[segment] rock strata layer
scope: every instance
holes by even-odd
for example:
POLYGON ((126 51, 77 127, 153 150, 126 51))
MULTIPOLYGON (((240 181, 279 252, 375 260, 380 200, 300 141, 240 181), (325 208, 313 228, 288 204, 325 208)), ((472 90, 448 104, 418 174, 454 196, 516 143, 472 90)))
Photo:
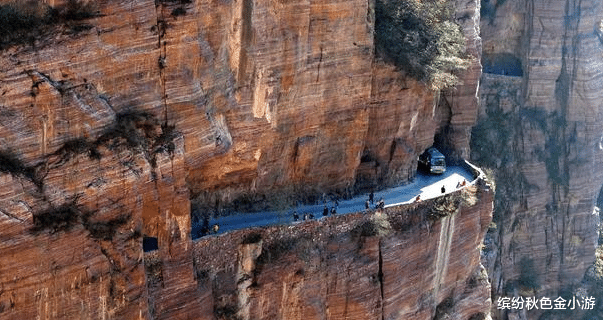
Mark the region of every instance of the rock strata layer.
MULTIPOLYGON (((374 2, 361 0, 275 2, 266 0, 197 1, 101 1, 95 2, 94 11, 74 20, 45 25, 0 50, 0 319, 76 319, 193 318, 200 314, 228 313, 228 302, 215 292, 238 290, 236 295, 227 297, 250 314, 261 310, 249 292, 252 282, 218 284, 232 275, 209 272, 213 282, 202 282, 204 274, 196 261, 201 245, 191 243, 191 197, 210 203, 223 203, 250 194, 294 193, 315 195, 325 192, 351 193, 355 188, 379 187, 406 181, 414 176, 417 155, 432 144, 437 132, 451 155, 466 156, 467 131, 476 111, 474 98, 479 71, 478 62, 464 76, 466 85, 458 88, 458 104, 453 93, 446 93, 446 104, 422 84, 402 76, 398 70, 374 58, 374 2), (156 238, 159 250, 147 257, 142 254, 143 238, 156 238)), ((383 301, 383 291, 367 286, 376 296, 366 299, 350 291, 350 279, 360 279, 380 266, 394 263, 396 256, 377 257, 381 249, 396 245, 372 237, 360 255, 350 241, 343 248, 325 247, 330 256, 326 264, 333 270, 364 255, 372 261, 347 280, 328 272, 320 275, 338 290, 330 299, 333 313, 375 316, 384 312, 394 315, 401 295, 383 301), (344 303, 349 296, 355 303, 344 303)), ((224 247, 221 256, 231 252, 251 258, 236 266, 240 276, 256 270, 251 261, 259 249, 224 247)), ((462 20, 470 53, 479 56, 476 17, 462 20)), ((432 314, 444 295, 449 296, 452 283, 441 277, 442 289, 421 312, 432 314)), ((457 5, 459 12, 478 15, 476 1, 457 5)), ((474 226, 467 229, 477 246, 481 228, 474 226)), ((469 220, 489 214, 473 208, 469 220)), ((445 277, 445 260, 439 260, 440 276, 445 277)), ((402 281, 392 270, 382 276, 402 281)), ((472 258, 468 271, 475 272, 478 262, 472 258)), ((292 284, 306 276, 292 274, 292 284)), ((47 1, 51 5, 65 5, 65 1, 47 1)), ((296 304, 295 296, 282 300, 296 304)), ((281 311, 297 314, 294 308, 281 311)), ((322 263, 314 260, 315 271, 322 263)))
MULTIPOLYGON (((586 269, 593 262, 597 235, 595 228, 598 218, 592 211, 602 183, 601 143, 602 103, 602 43, 597 32, 603 8, 599 1, 571 1, 553 2, 532 0, 507 2, 502 1, 492 2, 483 8, 482 33, 484 40, 484 57, 490 65, 488 73, 484 73, 480 90, 481 106, 479 121, 473 132, 472 143, 472 158, 481 164, 495 169, 497 180, 497 198, 494 218, 497 228, 487 240, 490 245, 487 256, 491 263, 488 271, 492 279, 494 299, 501 296, 529 295, 555 297, 576 293, 586 269)), ((519 319, 539 318, 542 310, 510 315, 519 319)), ((504 319, 506 315, 498 311, 497 318, 504 319)))

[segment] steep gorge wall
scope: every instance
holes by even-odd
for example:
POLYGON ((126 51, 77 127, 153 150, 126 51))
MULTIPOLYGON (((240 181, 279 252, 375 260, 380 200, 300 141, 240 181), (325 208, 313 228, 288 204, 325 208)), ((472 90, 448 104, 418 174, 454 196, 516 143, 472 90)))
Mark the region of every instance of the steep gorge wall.
MULTIPOLYGON (((0 255, 0 318, 184 318, 204 312, 203 295, 197 296, 198 279, 194 277, 193 246, 190 237, 190 198, 200 193, 226 202, 245 192, 264 193, 283 187, 313 191, 351 191, 353 187, 405 181, 414 175, 416 155, 432 144, 444 113, 423 85, 402 77, 397 70, 374 59, 372 1, 313 1, 281 2, 259 1, 97 1, 98 10, 91 18, 50 26, 37 38, 0 51, 0 255), (145 264, 141 246, 143 235, 159 238, 156 263, 145 264), (161 269, 161 288, 154 289, 149 273, 161 269)), ((473 105, 456 104, 455 112, 474 113, 473 105)), ((476 87, 467 80, 466 96, 473 97, 476 87)), ((462 8, 477 15, 475 1, 462 8)), ((470 18, 463 26, 477 30, 470 18)), ((466 128, 472 117, 463 117, 462 125, 466 128)), ((479 45, 474 31, 470 44, 479 45)), ((467 77, 477 79, 475 67, 467 77)))
MULTIPOLYGON (((493 286, 493 297, 527 294, 555 297, 575 293, 586 270, 593 261, 597 235, 595 228, 598 218, 592 211, 602 183, 601 145, 602 105, 601 99, 603 60, 601 54, 603 46, 598 34, 603 9, 599 1, 562 1, 554 2, 533 0, 487 2, 482 11, 482 36, 484 40, 484 59, 491 59, 493 73, 484 73, 480 90, 481 106, 479 120, 472 135, 472 158, 481 164, 495 169, 497 184, 496 210, 494 220, 498 228, 487 237, 488 248, 489 272, 493 286)), ((513 315, 529 319, 539 316, 539 311, 513 315)))

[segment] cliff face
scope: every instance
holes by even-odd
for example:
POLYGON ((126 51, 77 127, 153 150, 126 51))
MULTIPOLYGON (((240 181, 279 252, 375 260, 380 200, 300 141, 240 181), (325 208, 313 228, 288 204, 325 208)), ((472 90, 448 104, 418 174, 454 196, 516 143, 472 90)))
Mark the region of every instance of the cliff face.
MULTIPOLYGON (((94 11, 84 18, 46 26, 0 51, 0 284, 0 318, 184 318, 216 311, 200 301, 218 296, 214 290, 222 290, 220 274, 210 273, 214 292, 201 290, 204 283, 192 256, 190 199, 200 194, 203 201, 229 201, 245 193, 267 194, 288 188, 294 192, 350 191, 354 188, 405 181, 414 175, 417 155, 433 143, 436 132, 452 154, 466 155, 466 133, 476 111, 475 98, 479 61, 464 76, 466 86, 459 87, 458 104, 455 93, 446 93, 447 100, 439 99, 414 80, 403 78, 394 68, 374 59, 372 2, 359 0, 275 2, 271 1, 106 1, 95 2, 94 11), (159 250, 147 259, 142 256, 142 235, 158 238, 159 250)), ((471 53, 478 55, 477 3, 459 3, 456 8, 471 18, 462 20, 471 53)), ((381 300, 372 286, 368 292, 376 294, 361 313, 395 315, 403 295, 381 300), (371 303, 383 300, 383 311, 371 303)), ((372 237, 366 243, 367 271, 374 272, 378 249, 398 246, 372 237)), ((441 285, 421 314, 433 314, 435 305, 450 295, 451 283, 441 285)), ((243 292, 237 296, 238 305, 255 310, 243 292)), ((329 268, 338 269, 338 251, 334 249, 329 268)), ((349 240, 344 249, 342 260, 357 242, 349 240)), ((382 256, 384 266, 393 263, 397 256, 382 256)), ((383 272, 385 278, 397 282, 394 271, 383 272)), ((241 248, 240 256, 258 254, 254 250, 241 248)), ((476 225, 468 229, 475 238, 482 229, 476 225)), ((333 308, 339 308, 343 295, 334 298, 333 308)), ((478 267, 474 256, 466 273, 478 267)), ((398 289, 385 282, 384 293, 398 289)), ((63 5, 64 1, 49 1, 50 5, 63 5)), ((333 281, 333 273, 319 273, 333 281)), ((201 246, 195 243, 195 256, 201 246)))
POLYGON ((237 231, 226 236, 205 238, 195 243, 195 267, 199 288, 203 295, 202 303, 207 309, 204 318, 237 316, 241 319, 484 319, 490 304, 487 276, 479 261, 478 247, 490 221, 492 193, 485 185, 473 187, 446 198, 412 205, 404 208, 390 208, 379 214, 333 217, 321 222, 311 222, 289 227, 276 227, 247 231, 237 231))
MULTIPOLYGON (((495 296, 513 296, 520 292, 546 296, 557 296, 574 292, 582 279, 586 269, 593 261, 597 235, 594 229, 598 218, 592 211, 601 186, 601 85, 602 44, 598 34, 602 7, 599 1, 570 1, 554 2, 534 1, 490 2, 483 8, 482 33, 484 40, 484 73, 480 90, 481 108, 479 120, 472 137, 472 159, 495 170, 497 183, 497 199, 494 219, 499 229, 489 234, 490 252, 487 256, 491 263, 489 269, 495 296)), ((522 317, 533 318, 538 314, 523 314, 522 317)))
MULTIPOLYGON (((402 77, 391 67, 374 60, 373 31, 374 20, 371 2, 319 3, 309 2, 275 3, 268 1, 246 2, 161 1, 101 2, 97 5, 99 12, 90 19, 53 27, 53 33, 31 42, 10 47, 2 52, 2 106, 6 118, 0 132, 4 150, 10 150, 27 164, 34 164, 58 149, 68 140, 78 138, 94 140, 109 126, 115 114, 132 109, 148 112, 183 135, 187 177, 192 193, 220 190, 225 201, 231 192, 250 190, 265 192, 278 186, 303 185, 316 191, 350 190, 355 184, 404 181, 414 175, 416 156, 433 142, 434 133, 440 127, 440 113, 449 117, 453 132, 465 132, 451 140, 451 153, 467 154, 467 128, 474 120, 479 60, 464 76, 466 85, 459 88, 459 100, 450 107, 434 108, 434 96, 420 84, 402 77)), ((457 6, 468 40, 470 53, 479 56, 475 2, 457 6)))

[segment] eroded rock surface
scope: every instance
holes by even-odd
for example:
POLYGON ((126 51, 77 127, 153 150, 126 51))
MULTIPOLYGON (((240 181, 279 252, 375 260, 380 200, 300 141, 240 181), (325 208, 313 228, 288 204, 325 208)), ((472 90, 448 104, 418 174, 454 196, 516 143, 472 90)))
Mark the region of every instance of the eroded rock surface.
MULTIPOLYGON (((434 136, 444 125, 456 133, 445 140, 451 154, 466 155, 467 129, 475 112, 474 96, 479 63, 463 75, 467 87, 459 87, 459 99, 469 103, 450 102, 455 93, 446 93, 450 107, 444 107, 434 93, 375 58, 373 39, 373 2, 360 0, 275 2, 265 0, 203 1, 105 1, 97 1, 95 12, 84 19, 57 24, 38 33, 43 37, 9 46, 0 51, 0 313, 0 318, 101 318, 192 318, 229 312, 230 301, 221 301, 214 291, 241 290, 232 300, 250 313, 263 311, 249 291, 254 284, 222 282, 221 274, 208 273, 213 282, 202 282, 204 274, 194 262, 200 246, 191 242, 190 199, 202 194, 202 200, 230 201, 245 193, 270 194, 276 190, 312 194, 333 191, 352 192, 354 187, 387 186, 413 177, 417 155, 434 142, 434 136), (157 237, 159 250, 147 259, 142 256, 142 236, 157 237)), ((371 262, 349 274, 349 279, 317 270, 323 263, 313 256, 314 270, 339 293, 329 296, 332 315, 378 316, 382 311, 394 315, 400 295, 386 302, 374 285, 366 284, 368 298, 351 290, 352 279, 361 279, 379 268, 379 249, 396 245, 369 238, 360 256, 355 241, 345 239, 341 249, 331 240, 325 248, 330 256, 326 265, 333 271, 366 255, 371 262), (351 296, 354 303, 344 303, 351 296)), ((463 21, 471 54, 478 55, 479 41, 475 17, 463 21)), ((432 299, 435 304, 451 294, 447 283, 432 299)), ((459 12, 476 14, 477 3, 459 4, 459 12)), ((468 227, 474 249, 482 228, 468 227)), ((279 309, 294 318, 300 315, 294 307, 279 309)), ((283 301, 305 307, 294 294, 283 301)), ((291 274, 291 286, 309 276, 291 274)), ((400 281, 394 271, 384 271, 382 276, 400 281)), ((383 264, 395 263, 396 256, 383 256, 383 264)), ((488 213, 480 209, 466 218, 473 219, 488 213)), ((477 259, 472 259, 467 273, 476 271, 477 259)), ((466 309, 455 303, 456 314, 464 314, 466 309)), ((232 253, 235 247, 224 247, 220 255, 232 253)), ((65 1, 49 1, 51 5, 63 5, 65 1)), ((421 312, 434 314, 431 305, 421 312)))
MULTIPOLYGON (((493 67, 497 74, 484 73, 480 93, 482 107, 479 121, 473 132, 472 143, 472 158, 482 165, 495 169, 497 180, 497 195, 495 221, 497 228, 491 235, 489 259, 493 259, 489 271, 492 280, 494 296, 532 295, 557 297, 574 293, 583 278, 586 268, 593 262, 597 235, 595 228, 598 217, 593 214, 593 207, 601 186, 601 101, 602 44, 596 32, 603 9, 599 1, 571 1, 553 2, 533 0, 529 1, 504 1, 490 2, 482 12, 487 12, 482 21, 482 35, 484 39, 484 56, 492 61, 521 61, 493 67), (512 76, 508 69, 521 68, 518 76, 512 76)), ((538 317, 540 311, 521 315, 530 319, 538 317)))

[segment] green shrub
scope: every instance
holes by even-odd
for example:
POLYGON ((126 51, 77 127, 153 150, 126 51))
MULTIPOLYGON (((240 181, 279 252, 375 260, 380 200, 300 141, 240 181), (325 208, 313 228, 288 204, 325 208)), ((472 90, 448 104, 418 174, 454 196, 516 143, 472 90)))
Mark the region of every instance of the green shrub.
POLYGON ((533 259, 528 258, 524 256, 520 261, 519 265, 520 271, 520 275, 518 281, 520 285, 526 288, 533 289, 538 289, 540 285, 539 282, 538 276, 535 269, 533 259))
POLYGON ((377 0, 376 5, 375 39, 378 52, 391 61, 399 68, 412 77, 427 84, 433 90, 438 90, 454 86, 458 83, 458 78, 455 73, 466 68, 470 65, 471 59, 466 53, 465 40, 461 27, 453 21, 454 9, 447 1, 433 0, 418 1, 414 0, 377 0))

